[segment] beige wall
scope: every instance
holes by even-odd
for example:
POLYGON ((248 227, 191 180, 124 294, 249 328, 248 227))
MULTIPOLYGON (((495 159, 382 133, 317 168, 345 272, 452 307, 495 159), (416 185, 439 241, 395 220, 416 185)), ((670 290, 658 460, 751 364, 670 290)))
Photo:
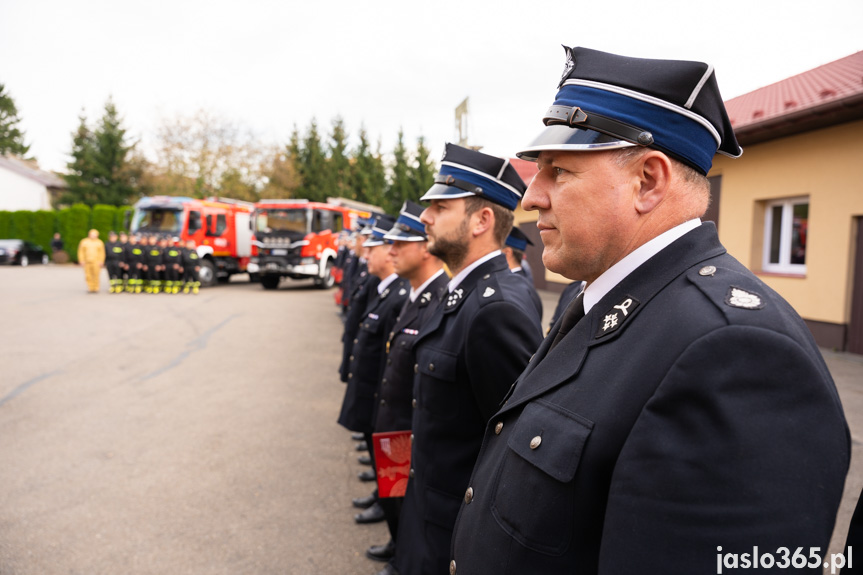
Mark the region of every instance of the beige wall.
POLYGON ((710 176, 722 175, 719 223, 719 237, 730 253, 755 272, 760 270, 763 218, 763 201, 809 195, 806 277, 787 277, 759 274, 764 281, 787 299, 805 319, 841 324, 849 322, 853 256, 854 216, 863 216, 863 120, 817 131, 745 147, 743 156, 736 160, 717 155, 710 176))

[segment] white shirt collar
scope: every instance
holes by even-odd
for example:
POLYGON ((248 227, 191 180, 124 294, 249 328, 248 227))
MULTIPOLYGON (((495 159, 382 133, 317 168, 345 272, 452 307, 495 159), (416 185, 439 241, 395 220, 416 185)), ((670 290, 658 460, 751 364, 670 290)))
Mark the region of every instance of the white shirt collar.
POLYGON ((472 271, 487 261, 501 254, 501 250, 496 250, 481 257, 469 265, 452 278, 448 284, 448 290, 451 294, 472 271))
POLYGON ((398 278, 397 274, 393 273, 391 275, 384 279, 379 283, 377 287, 377 291, 379 295, 394 281, 398 278))
POLYGON ((521 266, 517 266, 519 267, 511 268, 511 272, 513 273, 517 273, 521 271, 522 271, 523 268, 521 266))
POLYGON ((415 290, 411 289, 409 296, 411 302, 414 302, 419 295, 426 288, 439 276, 444 273, 444 269, 440 269, 428 279, 420 286, 415 290))
POLYGON ((672 243, 687 233, 700 226, 701 220, 697 218, 683 223, 661 234, 642 245, 626 256, 607 270, 584 290, 583 304, 586 314, 603 297, 638 267, 672 243))

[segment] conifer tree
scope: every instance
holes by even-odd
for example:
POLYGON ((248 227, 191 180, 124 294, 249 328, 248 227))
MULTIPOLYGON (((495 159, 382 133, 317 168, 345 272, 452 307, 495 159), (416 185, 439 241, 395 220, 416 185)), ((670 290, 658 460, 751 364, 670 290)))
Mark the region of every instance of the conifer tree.
POLYGON ((403 130, 399 129, 396 145, 393 151, 393 162, 388 190, 386 196, 385 203, 381 204, 387 213, 392 214, 397 214, 406 199, 415 199, 415 187, 411 181, 409 172, 408 151, 404 144, 404 137, 403 130))
POLYGON ((17 108, 13 99, 6 90, 4 85, 0 83, 0 155, 8 154, 23 157, 28 153, 30 146, 24 144, 24 133, 17 127, 20 121, 17 108))

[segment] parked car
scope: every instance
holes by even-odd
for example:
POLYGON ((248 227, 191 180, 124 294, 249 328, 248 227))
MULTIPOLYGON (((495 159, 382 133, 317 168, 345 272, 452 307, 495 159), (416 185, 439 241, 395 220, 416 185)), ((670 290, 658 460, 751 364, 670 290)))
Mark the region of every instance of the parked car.
POLYGON ((21 265, 23 268, 30 264, 47 264, 49 261, 49 257, 45 252, 42 247, 31 242, 17 239, 0 239, 0 264, 21 265))

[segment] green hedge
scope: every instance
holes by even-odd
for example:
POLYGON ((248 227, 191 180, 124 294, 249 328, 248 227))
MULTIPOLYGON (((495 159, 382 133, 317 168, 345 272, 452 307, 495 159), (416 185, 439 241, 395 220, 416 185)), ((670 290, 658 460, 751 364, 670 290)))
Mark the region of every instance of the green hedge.
POLYGON ((56 211, 0 211, 0 239, 13 238, 31 241, 41 246, 47 253, 51 253, 51 241, 55 232, 60 232, 67 253, 71 261, 77 262, 77 247, 81 239, 87 236, 90 229, 95 228, 100 232, 100 239, 107 241, 108 231, 128 231, 127 223, 131 222, 132 207, 126 206, 117 207, 99 204, 91 208, 84 204, 76 204, 71 207, 56 211))
POLYGON ((98 204, 92 208, 90 226, 98 230, 100 235, 100 239, 107 241, 109 231, 115 231, 115 224, 116 208, 110 205, 98 204))
POLYGON ((7 211, 0 211, 0 239, 11 239, 10 231, 11 217, 11 212, 7 211))
POLYGON ((27 241, 32 241, 32 216, 33 212, 27 211, 16 211, 11 213, 10 230, 10 236, 17 239, 21 239, 27 241))
POLYGON ((77 263, 77 251, 78 245, 83 238, 87 236, 90 226, 91 209, 85 204, 74 204, 73 206, 60 212, 60 232, 64 241, 66 251, 69 255, 70 261, 77 263))

